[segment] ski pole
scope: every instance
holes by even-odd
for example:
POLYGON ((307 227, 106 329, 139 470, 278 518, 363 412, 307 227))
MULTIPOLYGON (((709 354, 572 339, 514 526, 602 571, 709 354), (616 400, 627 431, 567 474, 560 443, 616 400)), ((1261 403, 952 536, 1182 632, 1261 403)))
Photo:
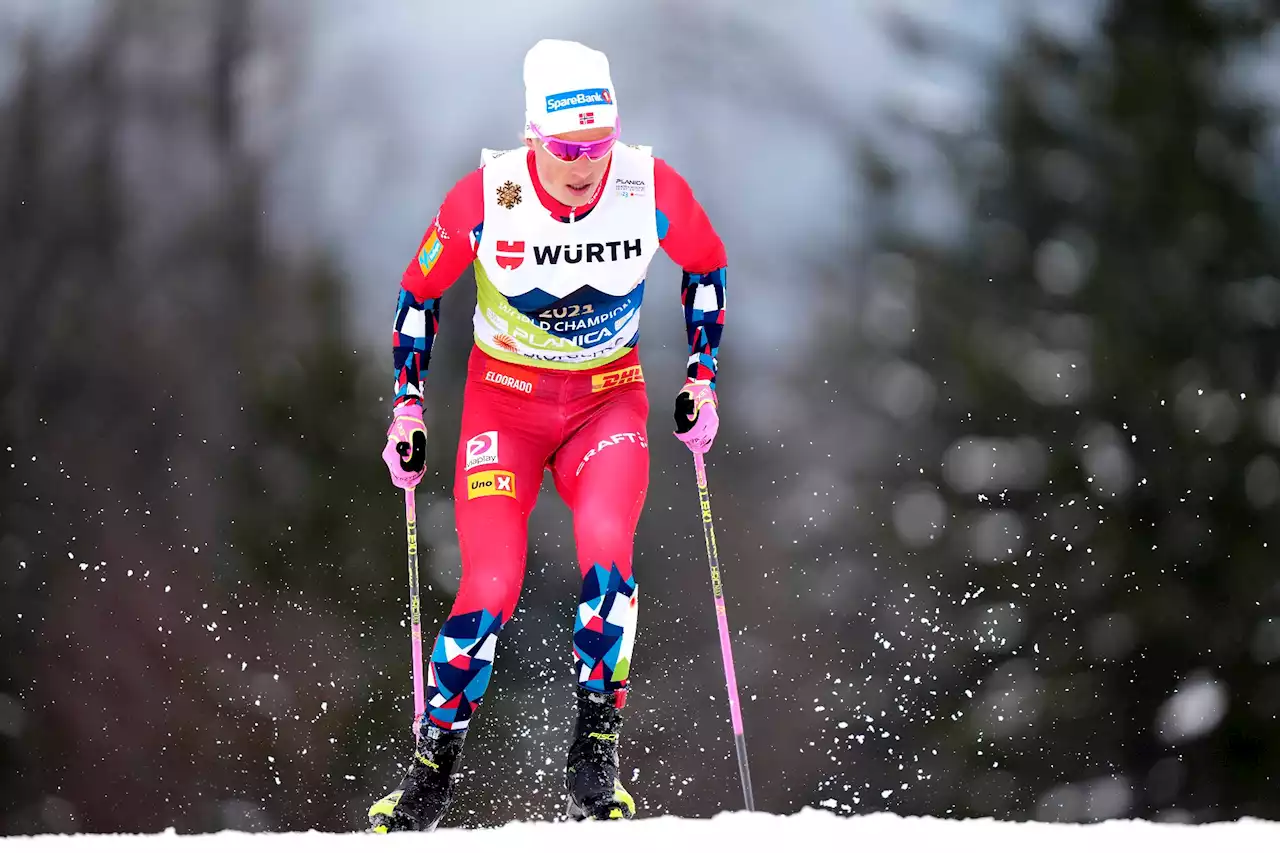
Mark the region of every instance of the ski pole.
POLYGON ((731 646, 731 641, 722 586, 704 459, 701 453, 695 452, 694 456, 704 533, 710 567, 712 586, 733 729, 746 810, 754 811, 753 793, 750 778, 745 737, 731 646))
POLYGON ((425 710, 419 581, 416 521, 416 494, 414 488, 405 488, 405 497, 410 603, 412 655, 414 690, 414 720, 413 729, 416 742, 419 732, 418 722, 422 717, 425 710))

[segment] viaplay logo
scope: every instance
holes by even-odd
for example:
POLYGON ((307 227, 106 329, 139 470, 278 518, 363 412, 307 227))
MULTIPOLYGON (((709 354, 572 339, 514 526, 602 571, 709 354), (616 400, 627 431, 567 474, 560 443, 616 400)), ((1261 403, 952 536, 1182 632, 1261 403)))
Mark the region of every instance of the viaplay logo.
POLYGON ((612 96, 608 89, 599 88, 595 89, 583 89, 546 96, 546 109, 548 113, 587 106, 608 105, 612 104, 612 96))

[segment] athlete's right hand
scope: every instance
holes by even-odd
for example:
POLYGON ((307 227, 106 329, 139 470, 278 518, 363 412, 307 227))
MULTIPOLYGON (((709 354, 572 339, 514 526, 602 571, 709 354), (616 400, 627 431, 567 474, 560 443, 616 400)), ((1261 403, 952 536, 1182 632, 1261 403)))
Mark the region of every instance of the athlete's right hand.
POLYGON ((415 398, 395 407, 393 420, 387 432, 387 439, 382 456, 388 467, 393 482, 396 486, 406 489, 414 488, 422 479, 425 469, 427 437, 421 402, 415 398))

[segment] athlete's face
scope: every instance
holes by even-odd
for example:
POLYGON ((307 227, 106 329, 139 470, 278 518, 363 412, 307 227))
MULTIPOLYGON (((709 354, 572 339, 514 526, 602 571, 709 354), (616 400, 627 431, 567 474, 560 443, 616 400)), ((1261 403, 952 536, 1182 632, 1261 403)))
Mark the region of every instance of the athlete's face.
MULTIPOLYGON (((611 154, 598 161, 592 161, 583 156, 572 162, 567 162, 551 155, 537 138, 526 139, 526 143, 534 152, 539 181, 551 196, 561 203, 573 207, 583 205, 592 198, 610 162, 611 154)), ((588 142, 606 138, 613 132, 611 127, 599 127, 557 134, 555 138, 577 142, 588 142)))

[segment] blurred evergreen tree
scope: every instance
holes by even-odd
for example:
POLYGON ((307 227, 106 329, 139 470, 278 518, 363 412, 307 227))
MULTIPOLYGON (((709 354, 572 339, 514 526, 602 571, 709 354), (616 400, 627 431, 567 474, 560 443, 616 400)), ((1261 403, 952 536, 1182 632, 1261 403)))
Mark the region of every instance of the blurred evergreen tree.
MULTIPOLYGON (((0 446, 13 448, 0 471, 0 557, 4 562, 0 701, 7 732, 0 736, 0 825, 7 831, 87 830, 350 829, 397 774, 386 765, 405 759, 410 687, 402 505, 378 457, 391 381, 388 355, 368 364, 352 344, 342 282, 324 257, 288 258, 272 244, 263 205, 266 162, 246 143, 244 71, 270 35, 253 2, 237 0, 204 9, 123 2, 105 5, 83 49, 58 62, 47 60, 37 37, 26 42, 20 76, 0 107, 0 262, 6 272, 0 310, 0 446), (208 58, 205 64, 176 61, 191 54, 208 58)), ((426 581, 424 616, 443 606, 426 581)), ((422 542, 424 574, 434 553, 422 542)), ((396 294, 387 294, 388 329, 396 294)))
MULTIPOLYGON (((1038 30, 997 70, 993 110, 964 133, 901 122, 902 138, 927 139, 949 162, 968 219, 955 243, 920 237, 900 218, 902 185, 891 152, 867 146, 862 164, 879 218, 870 250, 847 261, 862 280, 853 314, 833 313, 823 327, 823 362, 854 364, 855 376, 819 390, 849 417, 863 417, 870 462, 850 472, 860 498, 847 519, 863 540, 859 562, 882 576, 883 591, 847 624, 855 636, 874 635, 886 648, 864 667, 872 673, 858 702, 895 705, 882 727, 907 751, 837 740, 842 772, 821 771, 830 789, 886 789, 889 800, 865 794, 858 809, 1069 820, 1132 816, 1198 820, 1280 816, 1270 792, 1280 768, 1280 741, 1273 722, 1278 700, 1274 524, 1280 488, 1277 359, 1280 349, 1280 222, 1265 198, 1278 173, 1263 152, 1277 125, 1275 110, 1242 74, 1276 19, 1259 5, 1173 1, 1108 4, 1095 38, 1072 43, 1038 30)), ((950 50, 945 36, 913 31, 923 55, 950 50)))

